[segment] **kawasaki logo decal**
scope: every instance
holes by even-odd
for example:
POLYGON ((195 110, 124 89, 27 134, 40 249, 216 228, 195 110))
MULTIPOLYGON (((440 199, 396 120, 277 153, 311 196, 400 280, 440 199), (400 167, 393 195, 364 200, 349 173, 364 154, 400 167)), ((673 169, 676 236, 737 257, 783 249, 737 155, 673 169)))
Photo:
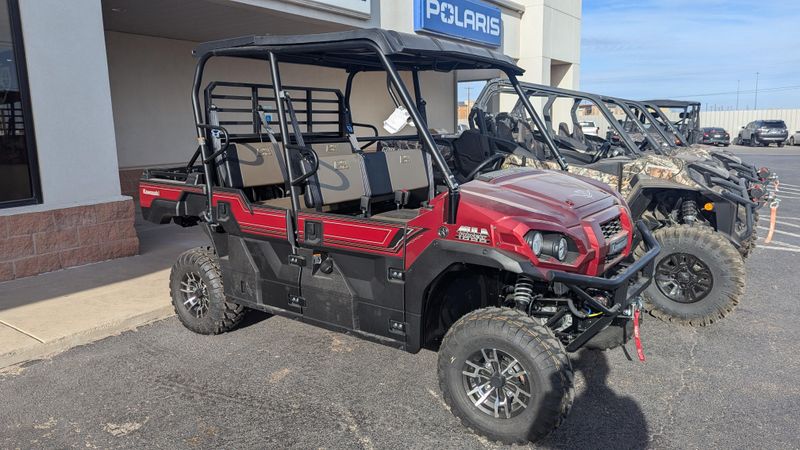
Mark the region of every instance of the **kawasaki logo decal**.
POLYGON ((467 226, 460 226, 456 233, 456 239, 472 242, 484 243, 485 244, 489 242, 489 234, 487 229, 467 226))

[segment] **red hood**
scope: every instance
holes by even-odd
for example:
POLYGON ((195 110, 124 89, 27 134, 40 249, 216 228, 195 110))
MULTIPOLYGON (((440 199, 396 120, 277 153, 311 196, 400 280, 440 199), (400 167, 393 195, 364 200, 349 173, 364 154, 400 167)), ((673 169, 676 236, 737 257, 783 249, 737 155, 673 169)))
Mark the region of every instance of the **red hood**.
POLYGON ((479 178, 462 186, 462 195, 469 201, 491 208, 502 214, 511 216, 518 215, 527 216, 536 215, 538 219, 554 218, 567 227, 575 225, 581 217, 585 217, 601 209, 608 208, 613 202, 614 196, 607 191, 577 177, 562 172, 527 169, 523 171, 499 171, 479 178), (492 201, 492 206, 484 204, 492 201))

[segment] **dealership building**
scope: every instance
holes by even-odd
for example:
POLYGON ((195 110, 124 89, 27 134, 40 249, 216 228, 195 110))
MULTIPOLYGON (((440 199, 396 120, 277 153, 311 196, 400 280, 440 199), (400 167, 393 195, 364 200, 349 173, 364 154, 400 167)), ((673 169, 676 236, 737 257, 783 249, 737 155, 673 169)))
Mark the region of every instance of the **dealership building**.
MULTIPOLYGON (((514 58, 526 71, 523 80, 577 89, 579 80, 581 0, 0 0, 0 127, 0 282, 83 264, 137 254, 140 245, 134 226, 137 182, 143 168, 185 164, 197 146, 189 97, 195 61, 190 52, 200 42, 244 35, 307 34, 373 27, 420 34, 497 49, 514 58)), ((455 131, 458 82, 490 79, 500 74, 490 71, 472 71, 453 74, 427 73, 420 76, 431 128, 455 131)), ((376 101, 370 90, 386 91, 385 76, 361 80, 352 100, 354 120, 379 125, 395 108, 390 101, 376 101)), ((207 69, 207 79, 268 83, 265 66, 248 61, 219 59, 207 69)), ((286 84, 342 88, 344 81, 298 67, 283 69, 286 84)))

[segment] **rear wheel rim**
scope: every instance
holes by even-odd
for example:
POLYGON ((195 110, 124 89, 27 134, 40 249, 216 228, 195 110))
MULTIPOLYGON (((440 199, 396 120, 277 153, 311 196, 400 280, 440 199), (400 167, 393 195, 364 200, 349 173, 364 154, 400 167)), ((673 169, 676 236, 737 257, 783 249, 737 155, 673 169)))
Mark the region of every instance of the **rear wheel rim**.
POLYGON ((463 388, 468 400, 481 412, 498 419, 510 419, 524 412, 530 403, 532 386, 528 372, 518 359, 503 351, 493 348, 482 348, 465 360, 462 371, 463 388))
POLYGON ((185 310, 197 318, 201 318, 205 316, 208 311, 209 305, 209 299, 207 286, 200 275, 195 272, 188 272, 182 277, 180 290, 181 294, 181 303, 185 310))
POLYGON ((706 297, 711 291, 713 287, 713 276, 708 266, 701 260, 694 255, 685 253, 673 253, 663 258, 656 267, 655 283, 660 292, 671 300, 686 304, 695 303, 706 297))

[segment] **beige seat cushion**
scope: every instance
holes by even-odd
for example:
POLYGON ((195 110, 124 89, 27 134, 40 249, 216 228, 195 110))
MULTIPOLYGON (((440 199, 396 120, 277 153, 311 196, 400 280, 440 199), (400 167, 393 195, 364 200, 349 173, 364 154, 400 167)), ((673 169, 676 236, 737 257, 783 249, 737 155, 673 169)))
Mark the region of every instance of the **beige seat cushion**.
POLYGON ((384 150, 391 184, 393 191, 407 190, 409 191, 423 188, 429 186, 429 172, 430 168, 425 157, 422 150, 416 149, 390 150, 384 150))
POLYGON ((308 206, 312 207, 358 200, 366 194, 362 155, 352 153, 344 156, 320 156, 318 169, 315 176, 309 180, 309 189, 312 198, 307 198, 308 206))
POLYGON ((234 144, 229 148, 226 163, 229 186, 238 188, 271 185, 284 185, 288 178, 286 174, 286 166, 282 151, 275 149, 271 143, 256 142, 258 143, 240 143, 234 144))

